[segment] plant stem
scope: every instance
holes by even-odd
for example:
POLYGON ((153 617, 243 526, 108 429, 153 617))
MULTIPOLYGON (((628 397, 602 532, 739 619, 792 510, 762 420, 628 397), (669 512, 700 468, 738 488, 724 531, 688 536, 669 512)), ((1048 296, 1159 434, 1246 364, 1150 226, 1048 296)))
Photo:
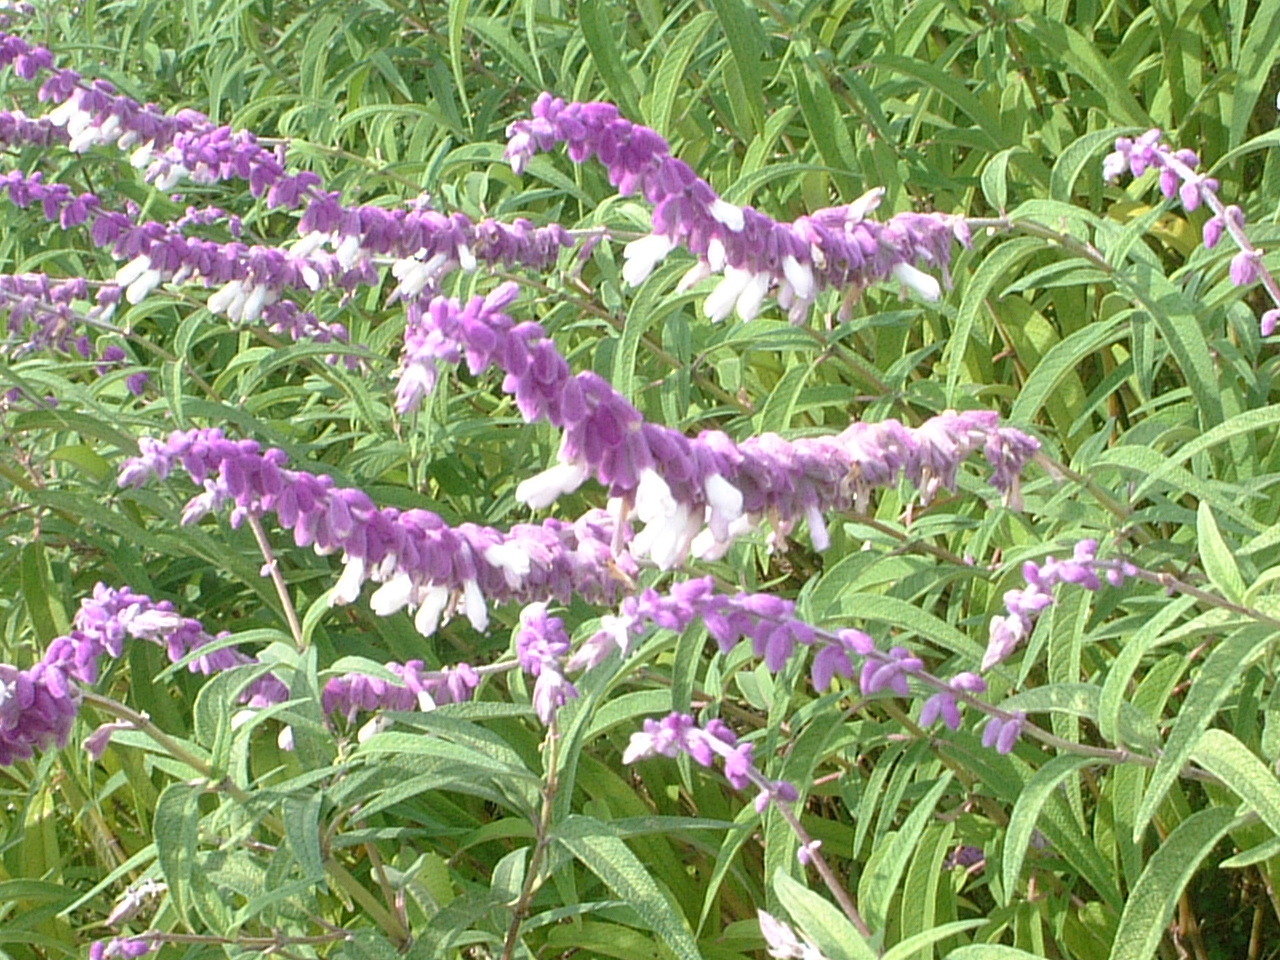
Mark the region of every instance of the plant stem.
POLYGON ((255 513, 248 512, 248 522, 266 562, 267 569, 281 601, 284 613, 296 646, 300 652, 307 649, 299 617, 281 573, 278 559, 275 555, 260 519, 255 513))

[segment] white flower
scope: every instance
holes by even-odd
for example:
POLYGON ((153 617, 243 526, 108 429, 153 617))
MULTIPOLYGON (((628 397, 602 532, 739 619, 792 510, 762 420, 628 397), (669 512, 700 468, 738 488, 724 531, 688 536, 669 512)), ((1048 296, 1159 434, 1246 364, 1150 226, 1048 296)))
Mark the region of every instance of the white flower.
POLYGON ((380 616, 389 616, 400 610, 410 602, 414 589, 413 580, 406 574, 402 572, 397 574, 378 588, 370 597, 370 605, 374 613, 380 616))
POLYGON ((659 234, 650 235, 631 242, 624 247, 623 254, 626 261, 623 268, 623 278, 631 286, 639 286, 652 272, 656 265, 666 257, 674 247, 674 243, 666 236, 659 234))
POLYGON ((900 263, 893 268, 892 273, 895 278, 906 287, 914 291, 926 300, 937 301, 941 295, 940 283, 933 277, 908 264, 900 263))
POLYGON ((469 579, 464 582, 463 588, 462 611, 467 617, 473 628, 479 632, 484 632, 488 625, 488 613, 485 599, 476 580, 469 579))
POLYGON ((707 500, 707 521, 717 540, 723 541, 729 539, 729 526, 743 515, 743 496, 741 491, 719 474, 712 474, 705 481, 704 490, 707 500))
POLYGON ((714 219, 727 227, 733 232, 739 232, 744 229, 745 223, 743 209, 722 199, 718 198, 710 206, 709 211, 714 219))
POLYGON ((359 597, 361 587, 365 578, 366 566, 363 558, 352 558, 348 557, 343 571, 339 579, 332 589, 330 595, 330 606, 336 606, 350 604, 359 597))
POLYGON ((743 290, 736 301, 735 308, 738 315, 744 322, 749 322, 758 314, 772 279, 768 274, 762 272, 751 275, 743 290))
POLYGON ((449 602, 449 591, 444 587, 431 584, 420 590, 419 606, 414 621, 415 627, 422 636, 429 637, 435 633, 438 627, 443 613, 449 602))
POLYGON ((516 541, 503 544, 497 544, 487 548, 483 554, 484 559, 492 565, 502 570, 507 584, 512 588, 518 588, 531 571, 531 557, 516 541))
POLYGON ((542 509, 550 505, 562 494, 574 491, 585 481, 588 472, 585 463, 560 463, 521 482, 516 489, 515 498, 533 509, 542 509))
POLYGON ((782 263, 784 275, 798 297, 804 300, 812 300, 814 296, 814 275, 810 266, 802 263, 793 256, 788 255, 783 258, 782 263))
POLYGON ((704 302, 704 314, 714 322, 722 321, 732 312, 739 298, 754 276, 750 271, 725 265, 723 278, 704 302))

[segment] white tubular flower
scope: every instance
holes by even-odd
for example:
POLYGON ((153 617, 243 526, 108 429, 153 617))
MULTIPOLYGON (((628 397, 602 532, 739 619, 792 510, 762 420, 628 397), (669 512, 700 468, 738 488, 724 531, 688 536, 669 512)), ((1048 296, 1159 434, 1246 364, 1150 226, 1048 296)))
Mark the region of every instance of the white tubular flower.
POLYGON ((722 241, 714 237, 708 241, 708 246, 706 254, 706 259, 711 271, 715 273, 719 273, 725 268, 726 260, 726 251, 722 241))
POLYGON ((656 756, 654 737, 648 733, 640 731, 632 733, 628 747, 622 756, 621 761, 625 766, 643 759, 647 759, 656 756))
POLYGON ((852 223, 859 222, 878 207, 886 193, 886 187, 876 187, 860 196, 846 207, 848 221, 852 223))
POLYGON ((477 582, 473 580, 466 580, 463 587, 462 610, 475 630, 482 633, 488 628, 488 614, 486 602, 477 582))
POLYGON ((707 522, 717 541, 726 541, 730 539, 729 530, 731 524, 743 516, 743 494, 720 474, 712 474, 705 481, 704 490, 707 500, 707 522))
POLYGON ((802 263, 793 256, 787 255, 782 259, 782 265, 785 278, 794 291, 796 296, 803 300, 813 300, 815 293, 815 281, 812 268, 806 264, 802 263))
POLYGON ((206 303, 207 309, 212 313, 234 319, 240 315, 248 298, 244 282, 240 280, 231 280, 209 297, 206 303))
POLYGON ((699 259, 681 278, 676 287, 677 292, 684 293, 712 275, 711 266, 704 260, 699 259))
POLYGON ((336 248, 335 255, 339 263, 344 270, 350 270, 357 261, 361 250, 360 239, 356 234, 344 236, 336 248))
POLYGON ((624 247, 623 254, 626 261, 623 268, 623 278, 631 286, 638 286, 651 274, 653 270, 671 251, 675 245, 668 237, 660 234, 652 234, 629 243, 624 247))
POLYGON ((449 602, 449 591, 441 586, 431 584, 419 590, 419 605, 414 621, 415 627, 422 636, 427 637, 432 636, 438 628, 443 613, 449 602))
POLYGON ((413 580, 406 573, 397 573, 389 580, 381 585, 370 597, 370 605, 374 613, 380 616, 390 616, 406 606, 411 600, 414 590, 413 580))
POLYGON ((771 283, 771 277, 767 274, 762 272, 751 275, 735 303, 735 310, 742 321, 748 322, 754 319, 759 312, 771 283))
POLYGON ((742 231, 745 225, 743 209, 722 199, 718 198, 710 206, 709 211, 713 218, 735 233, 742 231))
POLYGON ((473 273, 478 269, 478 262, 473 252, 467 244, 463 243, 457 246, 456 255, 459 265, 464 272, 473 273))
POLYGON ((485 560, 502 571, 508 586, 514 589, 518 588, 531 571, 531 559, 528 553, 514 541, 503 544, 496 544, 486 549, 483 554, 485 560))
POLYGON ((393 295, 400 299, 412 299, 417 297, 425 288, 432 279, 432 273, 424 262, 415 258, 398 259, 392 266, 392 274, 400 282, 393 295))
POLYGON ((241 322, 250 323, 256 321, 261 315, 264 308, 274 300, 272 293, 266 286, 258 285, 251 288, 247 296, 240 318, 241 322))
POLYGON ((151 269, 151 259, 145 254, 140 254, 118 270, 115 279, 115 283, 120 286, 127 287, 149 270, 151 269))
POLYGON ((521 482, 517 487, 515 494, 516 500, 534 509, 542 509, 550 505, 561 495, 576 490, 587 478, 588 470, 585 464, 575 463, 561 463, 521 482))
POLYGON ((814 549, 820 551, 825 551, 830 545, 830 535, 823 514, 816 504, 807 504, 805 508, 805 515, 809 528, 814 549))
POLYGON ((939 282, 932 276, 908 264, 900 263, 893 267, 892 275, 906 287, 914 291, 925 299, 932 301, 940 300, 941 288, 939 282))
POLYGON ((142 169, 148 167, 152 162, 155 156, 154 149, 154 141, 150 141, 137 148, 131 154, 129 160, 130 165, 137 169, 142 169))
POLYGON ((704 314, 714 322, 722 321, 730 315, 743 292, 751 281, 754 275, 749 271, 731 266, 724 266, 724 277, 704 302, 704 314))
POLYGON ((330 592, 330 606, 338 606, 353 603, 359 596, 361 587, 364 581, 366 569, 365 561, 361 558, 347 558, 345 567, 339 579, 330 592))
POLYGON ((177 163, 171 163, 166 165, 164 172, 157 177, 154 184, 157 190, 164 192, 168 192, 174 189, 189 173, 186 167, 177 163))

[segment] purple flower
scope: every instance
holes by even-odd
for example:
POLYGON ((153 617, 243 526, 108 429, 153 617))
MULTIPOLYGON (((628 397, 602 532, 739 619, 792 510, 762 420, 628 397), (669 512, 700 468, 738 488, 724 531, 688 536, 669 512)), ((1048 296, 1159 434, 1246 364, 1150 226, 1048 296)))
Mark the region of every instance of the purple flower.
POLYGON ((953 731, 959 729, 961 721, 958 703, 958 698, 961 693, 984 693, 988 687, 985 682, 979 675, 969 672, 965 672, 955 676, 950 682, 948 690, 939 692, 928 699, 922 707, 919 720, 920 726, 930 727, 940 719, 953 731))
POLYGON ((293 532, 294 543, 322 554, 342 553, 345 567, 330 596, 334 604, 354 602, 367 579, 382 584, 369 600, 375 612, 386 616, 406 607, 416 608, 415 624, 424 635, 431 635, 450 612, 464 615, 478 631, 488 627, 488 603, 556 599, 566 603, 578 595, 592 602, 614 603, 623 583, 616 574, 628 577, 637 570, 627 556, 615 556, 616 528, 611 514, 595 509, 572 523, 550 518, 540 524, 516 524, 509 532, 467 523, 453 528, 429 510, 380 508, 361 490, 337 487, 330 477, 286 469, 287 456, 278 449, 264 450, 253 440, 232 441, 217 429, 174 432, 166 441, 140 440, 141 455, 124 463, 119 476, 121 486, 138 486, 152 476, 164 478, 178 465, 206 489, 187 504, 183 522, 192 522, 228 503, 234 504, 230 519, 235 526, 247 515, 275 514, 282 527, 293 532))
POLYGON ((993 716, 986 723, 982 737, 982 742, 984 746, 989 748, 994 746, 998 753, 1007 754, 1011 752, 1020 736, 1025 719, 1025 713, 1018 711, 1005 718, 993 716))
POLYGON ((683 161, 670 155, 668 143, 655 131, 622 118, 615 106, 607 103, 567 103, 544 92, 532 105, 531 118, 510 125, 506 155, 516 173, 523 171, 532 156, 563 142, 571 159, 578 164, 594 158, 605 165, 610 182, 623 194, 641 193, 653 206, 651 235, 626 245, 623 275, 626 282, 638 285, 675 246, 686 247, 699 260, 680 285, 689 286, 716 273, 722 275, 703 306, 708 317, 717 321, 736 311, 745 321, 754 317, 771 291, 794 323, 803 320, 821 289, 843 290, 848 304, 869 284, 894 279, 928 299, 938 299, 940 283, 917 268, 919 263, 945 272, 955 243, 969 244, 968 228, 962 218, 939 214, 904 213, 883 224, 866 218, 884 196, 884 189, 873 190, 852 204, 821 210, 791 223, 778 223, 751 207, 738 207, 723 200, 683 161))
POLYGON ((717 718, 700 728, 692 716, 673 712, 661 720, 645 719, 642 731, 633 734, 622 758, 624 764, 629 765, 640 760, 660 756, 674 757, 683 752, 702 766, 710 767, 718 756, 724 764, 724 776, 735 789, 742 790, 754 784, 770 799, 793 801, 799 796, 793 785, 780 781, 769 781, 754 765, 753 744, 740 742, 730 728, 717 718))
MULTIPOLYGON (((1267 272, 1261 255, 1244 233, 1245 217, 1237 205, 1224 206, 1218 196, 1219 182, 1197 171, 1200 160, 1195 152, 1187 149, 1175 150, 1162 141, 1162 131, 1154 128, 1135 140, 1125 137, 1116 139, 1115 150, 1103 163, 1104 178, 1109 181, 1116 179, 1127 167, 1136 178, 1150 168, 1158 169, 1161 192, 1168 198, 1177 196, 1188 213, 1195 211, 1203 203, 1213 212, 1203 226, 1203 245, 1210 250, 1218 244, 1224 230, 1228 230, 1241 250, 1231 259, 1229 274, 1235 286, 1251 285, 1267 272)), ((1273 295, 1277 288, 1273 278, 1269 278, 1268 289, 1273 295)), ((1268 326, 1274 333, 1274 322, 1268 326)))
POLYGON ((1049 556, 1042 565, 1027 561, 1021 570, 1027 587, 1008 591, 1004 594, 1004 603, 1007 614, 993 617, 989 626, 989 641, 980 669, 986 671, 1008 658, 1020 644, 1028 638, 1039 615, 1054 602, 1053 589, 1058 583, 1069 583, 1096 592, 1102 588, 1103 580, 1113 586, 1118 586, 1137 573, 1137 567, 1125 560, 1098 560, 1096 556, 1098 545, 1097 540, 1085 539, 1074 545, 1072 559, 1063 562, 1049 556))
POLYGON ((484 298, 475 297, 465 305, 443 297, 410 305, 397 399, 401 412, 413 410, 436 385, 439 363, 457 364, 465 357, 472 374, 496 365, 506 373, 503 385, 527 420, 545 420, 564 430, 557 464, 517 486, 516 498, 535 508, 543 508, 593 475, 621 505, 624 521, 638 520, 643 526, 630 545, 630 555, 669 570, 692 556, 718 560, 737 538, 770 519, 780 543, 801 519, 807 523, 816 549, 830 544, 824 514, 830 510, 866 509, 872 488, 893 484, 904 474, 916 484, 926 502, 941 488, 954 489, 961 462, 981 449, 993 468, 992 484, 1016 504, 1020 472, 1040 447, 1034 438, 998 423, 998 415, 987 411, 946 412, 913 429, 893 420, 873 424, 855 423, 839 435, 785 440, 772 433, 738 443, 716 430, 691 438, 671 428, 646 422, 638 410, 604 379, 590 372, 575 375, 539 324, 517 323, 503 311, 517 296, 515 284, 504 284, 484 298))
POLYGON ((124 936, 114 938, 108 941, 103 940, 95 941, 90 948, 90 960, 134 960, 158 948, 160 942, 152 938, 124 936))

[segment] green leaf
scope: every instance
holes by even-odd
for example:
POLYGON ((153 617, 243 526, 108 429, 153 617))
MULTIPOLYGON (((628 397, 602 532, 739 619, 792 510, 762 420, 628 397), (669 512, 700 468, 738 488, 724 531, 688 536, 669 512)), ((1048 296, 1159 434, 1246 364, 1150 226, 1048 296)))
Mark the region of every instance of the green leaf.
POLYGON ((798 930, 816 945, 829 960, 874 960, 876 953, 850 921, 830 902, 780 871, 774 874, 773 886, 780 902, 790 915, 798 930))
POLYGON ((188 783, 171 783, 162 791, 156 806, 153 829, 157 858, 169 889, 169 896, 183 922, 189 925, 194 899, 193 883, 197 864, 197 851, 200 818, 199 805, 200 789, 188 783))
POLYGON ((947 954, 946 960, 1044 960, 1041 956, 1013 947, 1000 944, 972 944, 960 947, 947 954))
POLYGON ((639 109, 639 96, 632 78, 622 62, 622 55, 616 41, 619 28, 616 8, 599 0, 582 0, 578 7, 579 20, 584 38, 600 76, 612 97, 625 117, 635 119, 641 116, 639 109))
POLYGON ((284 800, 282 814, 290 850, 306 880, 317 881, 323 878, 325 872, 321 841, 320 816, 324 801, 321 792, 314 792, 304 797, 298 798, 289 797, 284 800))
POLYGON ((1053 797, 1058 787, 1065 779, 1084 767, 1098 762, 1095 758, 1066 754, 1054 758, 1037 770, 1019 794, 1007 827, 1003 849, 1002 876, 1005 904, 1013 903, 1025 856, 1043 806, 1053 797))
POLYGON ((1197 512, 1198 549, 1207 575, 1214 586, 1228 599, 1236 603, 1243 603, 1246 587, 1233 555, 1222 536, 1208 503, 1201 500, 1197 512))
POLYGON ((746 99, 746 107, 753 120, 756 135, 762 134, 765 129, 763 63, 764 46, 762 32, 754 9, 742 0, 711 0, 711 5, 723 28, 733 57, 733 66, 737 70, 746 99))
POLYGON ((605 824, 591 817, 574 815, 569 817, 552 832, 553 839, 587 867, 620 899, 628 903, 675 954, 683 960, 701 960, 701 954, 683 918, 659 888, 643 865, 621 839, 612 835, 605 824))
POLYGON ((1211 729, 1205 730, 1190 757, 1203 768, 1216 776, 1258 814, 1265 825, 1280 838, 1280 782, 1272 771, 1233 735, 1223 730, 1211 729))
POLYGON ((917 845, 925 827, 933 817, 935 808, 953 777, 949 770, 933 786, 926 795, 917 801, 900 829, 891 834, 885 845, 874 854, 858 884, 859 906, 871 929, 883 929, 888 923, 888 908, 909 862, 915 854, 917 845))
POLYGON ((940 941, 983 925, 988 921, 984 919, 973 919, 944 923, 900 941, 884 954, 881 960, 907 960, 920 951, 940 941))
POLYGON ((1269 627, 1249 626, 1236 631, 1219 644, 1208 657, 1188 692, 1168 738, 1165 750, 1158 760, 1146 793, 1135 817, 1133 837, 1138 842, 1152 817, 1199 742, 1203 732, 1231 691, 1237 679, 1252 662, 1254 658, 1275 636, 1269 627))
POLYGON ((1148 960, 1155 955, 1179 897, 1201 862, 1222 836, 1238 822, 1230 810, 1222 808, 1211 808, 1192 814, 1164 839, 1151 858, 1126 902, 1113 943, 1110 960, 1148 960))

